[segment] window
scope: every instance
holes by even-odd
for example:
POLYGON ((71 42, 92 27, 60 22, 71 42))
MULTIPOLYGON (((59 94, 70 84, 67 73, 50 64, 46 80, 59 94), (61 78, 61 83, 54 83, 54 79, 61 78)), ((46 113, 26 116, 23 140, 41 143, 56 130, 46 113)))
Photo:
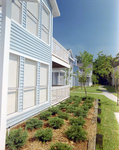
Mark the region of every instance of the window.
POLYGON ((19 57, 17 55, 11 54, 10 53, 9 60, 9 70, 8 74, 9 72, 8 77, 8 94, 7 107, 8 105, 7 110, 7 114, 9 114, 13 113, 17 111, 18 99, 18 71, 19 57))
POLYGON ((49 44, 49 36, 50 22, 50 14, 48 10, 47 10, 45 6, 43 6, 42 13, 42 26, 41 35, 41 39, 48 44, 49 44))
POLYGON ((12 7, 11 18, 13 19, 20 24, 21 24, 21 11, 22 3, 18 0, 14 0, 12 3, 12 7))
POLYGON ((41 63, 40 70, 40 103, 47 101, 48 101, 48 65, 42 64, 41 63))
POLYGON ((38 3, 31 2, 27 2, 27 16, 26 23, 26 27, 29 31, 30 32, 35 35, 37 36, 38 34, 38 9, 39 11, 38 7, 39 7, 38 3))
POLYGON ((24 74, 24 90, 23 105, 23 109, 25 109, 34 105, 35 105, 35 101, 36 97, 35 94, 36 96, 36 66, 37 66, 35 61, 33 61, 29 59, 25 59, 24 74))

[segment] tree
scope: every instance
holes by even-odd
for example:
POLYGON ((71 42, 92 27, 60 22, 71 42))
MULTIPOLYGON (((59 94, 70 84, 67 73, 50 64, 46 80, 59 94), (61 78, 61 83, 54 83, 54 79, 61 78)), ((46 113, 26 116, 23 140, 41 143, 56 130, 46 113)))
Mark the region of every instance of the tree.
POLYGON ((111 84, 111 79, 112 81, 111 75, 113 68, 114 59, 113 59, 111 55, 107 56, 105 53, 105 55, 101 53, 103 52, 101 50, 98 54, 97 60, 96 58, 95 61, 93 65, 94 73, 95 75, 99 75, 100 77, 104 78, 109 82, 107 83, 111 84))
POLYGON ((78 63, 82 63, 82 57, 77 55, 75 55, 75 59, 76 58, 78 63))
POLYGON ((99 77, 93 74, 92 77, 92 81, 94 84, 98 84, 99 80, 99 77))
POLYGON ((78 70, 77 73, 77 75, 79 82, 83 83, 84 88, 86 97, 87 95, 87 93, 85 84, 87 79, 87 75, 90 74, 90 73, 92 69, 93 68, 89 67, 90 63, 91 65, 93 60, 93 55, 88 53, 87 51, 82 52, 84 53, 79 52, 80 56, 82 59, 82 66, 79 68, 83 70, 83 71, 81 74, 78 70))
POLYGON ((73 76, 72 72, 71 74, 72 68, 68 69, 70 68, 66 68, 65 70, 64 68, 65 74, 64 76, 63 76, 66 81, 66 85, 70 84, 70 82, 71 76, 73 76))

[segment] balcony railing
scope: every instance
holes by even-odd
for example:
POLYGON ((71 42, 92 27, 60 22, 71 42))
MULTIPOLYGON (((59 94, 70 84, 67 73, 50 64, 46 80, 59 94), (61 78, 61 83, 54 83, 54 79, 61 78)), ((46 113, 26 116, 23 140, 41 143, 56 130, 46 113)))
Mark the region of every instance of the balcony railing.
POLYGON ((58 41, 53 38, 53 47, 52 54, 59 58, 67 63, 69 63, 68 58, 68 52, 58 41))
POLYGON ((67 86, 58 86, 54 87, 56 86, 52 87, 52 103, 50 104, 54 105, 60 102, 60 101, 64 101, 62 100, 66 99, 70 97, 70 85, 65 85, 67 86))

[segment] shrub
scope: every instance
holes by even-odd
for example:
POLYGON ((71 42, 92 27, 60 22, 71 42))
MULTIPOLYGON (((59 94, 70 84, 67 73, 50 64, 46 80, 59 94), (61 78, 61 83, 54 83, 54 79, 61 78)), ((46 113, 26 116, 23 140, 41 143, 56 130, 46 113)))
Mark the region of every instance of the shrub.
POLYGON ((49 116, 50 118, 52 113, 48 111, 44 111, 46 112, 42 112, 39 116, 40 119, 43 120, 48 120, 49 116))
POLYGON ((79 102, 74 102, 72 105, 72 106, 77 107, 79 106, 79 102))
POLYGON ((68 120, 69 116, 67 113, 59 111, 61 112, 58 113, 58 117, 63 119, 68 120))
POLYGON ((76 108, 74 106, 70 105, 69 107, 68 105, 66 112, 69 113, 74 113, 74 112, 76 108))
POLYGON ((50 126, 54 128, 54 129, 58 129, 59 128, 64 124, 64 120, 58 117, 52 117, 54 118, 50 118, 48 122, 50 126))
POLYGON ((73 125, 73 124, 77 126, 81 125, 82 127, 84 125, 86 121, 84 120, 82 116, 81 116, 77 118, 70 118, 70 120, 69 120, 71 125, 73 125))
POLYGON ((73 101, 70 97, 68 100, 67 98, 67 103, 69 103, 69 104, 73 102, 73 101))
POLYGON ((52 143, 49 150, 73 150, 71 149, 73 148, 65 143, 57 142, 53 144, 52 143))
POLYGON ((89 96, 86 96, 82 97, 83 102, 84 101, 88 101, 92 102, 96 99, 93 97, 89 96))
POLYGON ((82 116, 83 115, 83 111, 85 111, 81 108, 76 108, 74 112, 74 115, 77 116, 82 116))
POLYGON ((52 114, 53 115, 57 114, 59 111, 59 107, 54 107, 54 106, 48 109, 48 112, 49 110, 52 114))
POLYGON ((93 104, 91 103, 84 103, 84 105, 86 105, 89 109, 93 107, 93 104))
POLYGON ((89 111, 89 107, 85 104, 80 107, 82 108, 86 111, 89 111))
POLYGON ((67 109, 68 105, 67 107, 67 104, 60 104, 59 107, 59 109, 67 109))
POLYGON ((32 129, 36 128, 35 129, 39 128, 43 126, 43 121, 38 119, 39 118, 32 118, 27 121, 26 122, 26 129, 34 130, 32 129))
POLYGON ((22 131, 22 128, 18 128, 20 129, 15 129, 11 131, 10 130, 9 136, 6 137, 6 147, 10 148, 8 149, 17 150, 15 149, 19 150, 22 146, 24 146, 27 140, 27 131, 22 131))
POLYGON ((43 143, 47 141, 51 141, 52 140, 53 132, 52 134, 52 129, 51 128, 47 128, 45 129, 40 129, 36 131, 36 134, 34 134, 34 138, 36 138, 38 140, 43 142, 43 143))
POLYGON ((79 97, 75 97, 74 100, 74 102, 81 103, 82 99, 79 97))
POLYGON ((65 131, 66 136, 67 134, 68 139, 75 141, 73 142, 82 141, 80 140, 84 141, 88 138, 86 138, 87 132, 81 127, 83 126, 79 126, 71 125, 70 128, 67 129, 67 131, 65 131))

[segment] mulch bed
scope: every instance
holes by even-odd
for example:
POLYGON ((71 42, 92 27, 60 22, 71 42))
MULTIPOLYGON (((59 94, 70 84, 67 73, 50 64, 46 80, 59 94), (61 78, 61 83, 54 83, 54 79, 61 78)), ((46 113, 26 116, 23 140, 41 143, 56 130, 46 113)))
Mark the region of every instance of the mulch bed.
MULTIPOLYGON (((86 131, 88 133, 87 138, 88 139, 84 142, 80 141, 81 142, 74 142, 70 140, 69 141, 64 133, 64 131, 68 130, 67 129, 67 127, 71 126, 70 125, 69 120, 64 120, 64 124, 65 123, 60 129, 53 129, 53 136, 52 140, 45 143, 40 142, 34 139, 33 138, 33 137, 36 132, 36 130, 35 129, 31 131, 28 131, 28 139, 27 143, 19 150, 48 150, 50 147, 51 143, 60 142, 66 143, 68 145, 73 146, 73 150, 87 150, 88 144, 88 142, 89 136, 93 136, 95 133, 95 124, 92 124, 92 120, 94 111, 94 107, 93 107, 89 110, 87 117, 85 119, 86 122, 83 127, 86 131)), ((13 128, 14 129, 18 129, 16 128, 23 127, 21 128, 25 129, 25 123, 21 123, 23 124, 20 124, 13 128)), ((44 126, 41 128, 45 128, 49 127, 49 123, 48 125, 47 121, 43 120, 44 122, 44 126)), ((73 117, 73 115, 74 114, 70 113, 70 117, 73 117)), ((94 100, 93 104, 95 107, 95 102, 94 100)), ((61 111, 65 112, 65 109, 64 109, 61 111)), ((58 115, 53 115, 55 116, 51 116, 54 117, 58 115)), ((7 147, 6 150, 8 150, 7 147)))

